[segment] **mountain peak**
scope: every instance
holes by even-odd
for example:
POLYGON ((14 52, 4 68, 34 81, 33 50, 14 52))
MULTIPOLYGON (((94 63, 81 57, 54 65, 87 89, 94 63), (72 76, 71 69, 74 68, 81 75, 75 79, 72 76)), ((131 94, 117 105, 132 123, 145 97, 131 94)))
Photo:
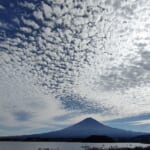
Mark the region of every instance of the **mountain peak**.
POLYGON ((97 120, 93 119, 95 118, 89 117, 82 120, 83 121, 96 121, 97 123, 97 120))
POLYGON ((86 126, 90 127, 88 126, 92 127, 94 127, 98 126, 96 127, 105 126, 96 120, 90 117, 87 118, 83 119, 83 120, 76 124, 74 125, 77 126, 81 126, 88 127, 86 126))

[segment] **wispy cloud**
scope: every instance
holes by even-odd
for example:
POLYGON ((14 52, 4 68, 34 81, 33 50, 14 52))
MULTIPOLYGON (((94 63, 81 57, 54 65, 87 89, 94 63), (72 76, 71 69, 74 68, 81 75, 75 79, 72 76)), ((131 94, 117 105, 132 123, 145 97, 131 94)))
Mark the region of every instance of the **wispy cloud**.
POLYGON ((150 119, 146 119, 144 120, 143 120, 131 122, 130 123, 134 125, 146 125, 146 124, 150 125, 150 119))

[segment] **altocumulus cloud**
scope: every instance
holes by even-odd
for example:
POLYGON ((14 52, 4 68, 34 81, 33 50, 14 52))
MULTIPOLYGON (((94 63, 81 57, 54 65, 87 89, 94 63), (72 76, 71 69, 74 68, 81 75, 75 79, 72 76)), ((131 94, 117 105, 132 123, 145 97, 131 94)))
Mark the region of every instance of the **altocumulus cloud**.
POLYGON ((93 116, 99 120, 106 121, 119 118, 136 116, 150 113, 150 66, 149 55, 150 57, 149 44, 150 40, 149 33, 150 20, 149 18, 150 8, 149 10, 150 2, 145 0, 138 1, 134 0, 130 1, 120 0, 93 0, 89 1, 83 0, 58 0, 54 1, 50 0, 36 0, 19 2, 19 0, 12 1, 6 0, 1 0, 0 5, 0 86, 0 110, 1 128, 0 132, 4 135, 12 134, 16 133, 20 134, 33 131, 39 128, 47 128, 50 130, 79 120, 88 116, 93 116), (22 127, 20 131, 16 131, 16 127, 22 127))

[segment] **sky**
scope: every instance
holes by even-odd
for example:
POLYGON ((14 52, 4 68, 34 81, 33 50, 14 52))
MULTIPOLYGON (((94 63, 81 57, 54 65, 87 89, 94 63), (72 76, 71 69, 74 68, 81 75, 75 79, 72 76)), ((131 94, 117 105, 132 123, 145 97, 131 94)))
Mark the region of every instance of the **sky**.
POLYGON ((56 130, 61 129, 77 122, 87 117, 92 117, 105 124, 110 126, 129 130, 145 132, 150 132, 150 33, 150 1, 146 0, 0 0, 0 136, 11 135, 31 134, 56 130))

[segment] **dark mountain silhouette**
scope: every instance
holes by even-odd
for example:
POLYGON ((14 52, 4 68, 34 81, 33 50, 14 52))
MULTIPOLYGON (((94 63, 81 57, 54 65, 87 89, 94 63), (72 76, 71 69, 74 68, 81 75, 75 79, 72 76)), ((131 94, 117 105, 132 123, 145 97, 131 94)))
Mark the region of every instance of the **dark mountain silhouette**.
POLYGON ((48 138, 48 137, 57 138, 84 138, 93 135, 103 135, 115 138, 122 137, 131 137, 129 138, 136 136, 143 134, 143 133, 134 132, 122 130, 121 129, 113 128, 106 126, 92 118, 87 118, 83 120, 76 124, 62 130, 51 132, 41 134, 33 135, 31 136, 35 137, 48 138))
MULTIPOLYGON (((67 128, 60 130, 52 132, 43 133, 39 134, 28 135, 20 136, 9 137, 5 138, 6 139, 25 140, 43 140, 62 141, 85 141, 82 139, 87 139, 87 140, 91 139, 91 142, 93 139, 101 141, 99 140, 101 139, 102 141, 102 136, 109 141, 108 139, 113 138, 113 140, 122 141, 127 141, 123 139, 130 139, 137 136, 143 135, 144 133, 135 132, 129 131, 124 130, 110 127, 103 124, 99 122, 92 118, 87 118, 67 128), (90 137, 93 136, 93 135, 98 137, 90 137)), ((0 140, 4 139, 3 137, 2 139, 1 137, 0 140)))

